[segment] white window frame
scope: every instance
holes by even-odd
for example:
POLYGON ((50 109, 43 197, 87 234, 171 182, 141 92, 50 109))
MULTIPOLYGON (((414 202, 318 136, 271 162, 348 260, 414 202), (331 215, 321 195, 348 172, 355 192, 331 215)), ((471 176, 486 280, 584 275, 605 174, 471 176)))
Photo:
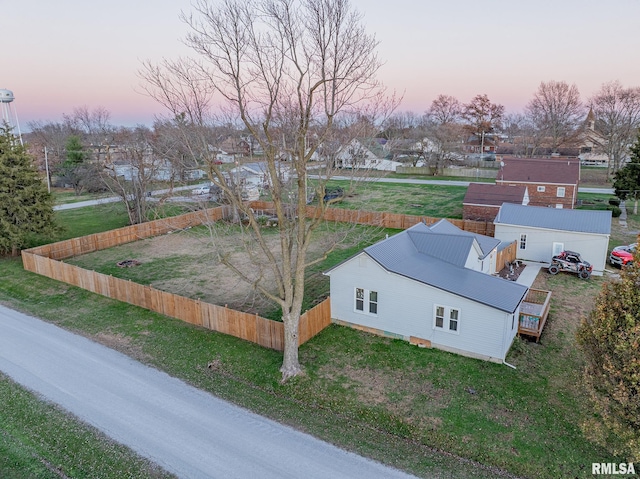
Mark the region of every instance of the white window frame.
POLYGON ((358 287, 354 288, 354 312, 367 315, 374 316, 378 316, 379 300, 379 292, 358 287), (371 312, 373 308, 376 312, 371 312), (358 296, 361 291, 361 297, 358 296))
POLYGON ((433 329, 451 334, 460 334, 461 316, 461 312, 460 308, 456 308, 439 304, 434 304, 433 313, 433 329), (438 319, 441 319, 442 325, 438 326, 438 319), (452 325, 455 321, 455 329, 452 329, 452 325), (454 318, 452 313, 456 313, 454 318))
POLYGON ((519 243, 519 249, 522 250, 526 250, 527 236, 527 234, 526 233, 522 233, 520 236, 519 243))
POLYGON ((556 196, 560 198, 564 198, 565 197, 566 191, 565 187, 557 187, 557 192, 556 196))
POLYGON ((538 186, 537 187, 537 192, 544 192, 546 191, 546 187, 541 185, 540 185, 538 186))

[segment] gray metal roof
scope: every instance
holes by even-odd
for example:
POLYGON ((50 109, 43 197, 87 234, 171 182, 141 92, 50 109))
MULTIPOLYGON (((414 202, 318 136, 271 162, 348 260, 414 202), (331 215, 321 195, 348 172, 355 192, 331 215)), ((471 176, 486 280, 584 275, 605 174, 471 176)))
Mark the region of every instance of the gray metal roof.
POLYGON ((560 209, 545 207, 527 206, 505 203, 500 208, 499 212, 494 221, 495 224, 525 226, 578 232, 602 234, 611 234, 611 211, 578 210, 572 209, 560 209))
MULTIPOLYGON (((514 313, 527 291, 526 286, 466 268, 451 261, 444 260, 436 255, 440 253, 447 253, 449 250, 443 246, 441 239, 451 241, 452 235, 446 234, 441 237, 421 222, 407 230, 364 249, 368 255, 387 270, 437 288, 510 313, 514 313), (435 246, 426 246, 429 240, 436 242, 435 246)), ((458 235, 457 246, 466 245, 467 249, 461 254, 468 255, 471 244, 469 234, 458 235)), ((447 256, 449 260, 460 257, 459 254, 447 256)))
POLYGON ((500 244, 500 241, 495 238, 462 230, 445 219, 442 219, 428 228, 432 231, 439 233, 445 233, 468 236, 476 239, 483 253, 483 258, 490 254, 492 250, 500 244))

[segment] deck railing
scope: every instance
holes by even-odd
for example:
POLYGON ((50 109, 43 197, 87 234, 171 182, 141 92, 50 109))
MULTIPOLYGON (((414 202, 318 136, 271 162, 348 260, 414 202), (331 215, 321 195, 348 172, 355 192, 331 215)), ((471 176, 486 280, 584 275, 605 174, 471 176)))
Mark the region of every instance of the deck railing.
POLYGON ((549 291, 534 289, 529 289, 528 293, 523 302, 519 317, 518 334, 528 336, 535 337, 537 342, 541 335, 546 322, 549 311, 550 304, 551 292, 549 291))

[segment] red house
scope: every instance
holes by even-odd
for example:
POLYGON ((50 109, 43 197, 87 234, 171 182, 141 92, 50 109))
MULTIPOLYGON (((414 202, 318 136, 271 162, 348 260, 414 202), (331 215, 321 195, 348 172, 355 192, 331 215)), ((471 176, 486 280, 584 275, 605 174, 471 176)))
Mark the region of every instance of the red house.
POLYGON ((576 203, 580 174, 580 163, 578 158, 520 158, 504 157, 496 179, 496 185, 522 186, 527 187, 530 201, 529 205, 573 209, 576 203))
POLYGON ((529 197, 527 187, 521 186, 502 185, 487 183, 470 183, 463 201, 463 219, 468 220, 493 222, 500 208, 503 203, 511 203, 523 205, 529 204, 529 197))

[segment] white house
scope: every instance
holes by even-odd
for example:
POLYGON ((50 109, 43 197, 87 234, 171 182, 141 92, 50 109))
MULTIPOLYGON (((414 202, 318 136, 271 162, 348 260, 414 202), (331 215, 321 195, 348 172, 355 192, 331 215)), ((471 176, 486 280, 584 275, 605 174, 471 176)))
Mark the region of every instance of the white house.
POLYGON ((330 279, 332 317, 334 322, 379 334, 398 338, 464 355, 497 362, 503 362, 518 330, 519 308, 528 290, 526 286, 487 274, 492 269, 488 260, 500 241, 464 232, 444 220, 430 227, 421 223, 375 244, 326 272, 330 279))
POLYGON ((561 209, 503 203, 495 220, 495 237, 506 242, 518 241, 517 258, 530 261, 550 262, 553 255, 557 254, 563 250, 579 251, 583 259, 593 264, 593 275, 602 275, 606 264, 611 226, 611 211, 604 211, 561 209))
POLYGON ((339 150, 335 159, 335 166, 339 168, 346 168, 383 171, 396 171, 397 166, 402 166, 402 163, 389 159, 390 153, 376 139, 366 140, 353 139, 349 144, 339 150))

